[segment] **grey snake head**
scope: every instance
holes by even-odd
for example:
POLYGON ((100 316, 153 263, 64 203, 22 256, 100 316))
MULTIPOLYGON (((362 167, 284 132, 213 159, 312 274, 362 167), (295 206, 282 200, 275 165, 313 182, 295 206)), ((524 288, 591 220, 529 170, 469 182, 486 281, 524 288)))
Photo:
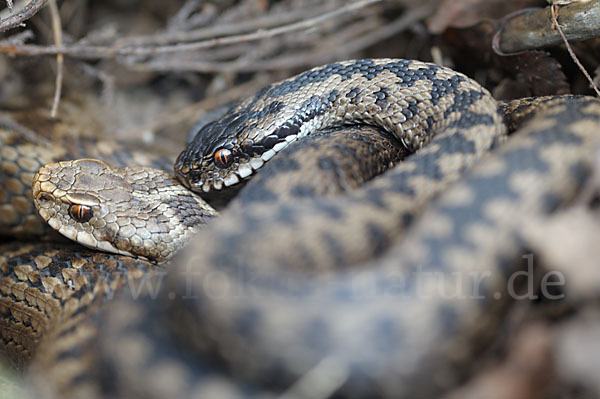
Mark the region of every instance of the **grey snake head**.
POLYGON ((277 153, 295 139, 299 129, 284 130, 281 121, 277 116, 284 107, 279 101, 260 97, 260 92, 252 103, 239 105, 221 119, 210 123, 202 127, 188 146, 178 157, 175 163, 175 174, 182 184, 194 191, 202 193, 220 192, 239 183, 244 182, 277 153), (256 107, 256 102, 260 103, 260 112, 251 109, 256 107))
POLYGON ((407 60, 381 59, 351 60, 320 66, 264 88, 253 97, 233 107, 224 117, 199 129, 191 143, 180 155, 175 164, 175 175, 187 188, 200 193, 220 192, 246 180, 275 155, 297 139, 313 132, 338 126, 359 124, 375 126, 395 136, 411 151, 421 148, 431 137, 430 133, 446 118, 445 113, 450 103, 458 102, 458 112, 483 96, 481 88, 462 75, 437 65, 407 60))
POLYGON ((243 115, 236 113, 221 120, 212 122, 206 125, 197 132, 189 146, 178 157, 175 163, 175 174, 185 186, 195 191, 205 193, 234 185, 251 174, 253 169, 257 169, 264 163, 260 157, 251 160, 247 143, 243 147, 236 133, 240 130, 245 119, 243 115))

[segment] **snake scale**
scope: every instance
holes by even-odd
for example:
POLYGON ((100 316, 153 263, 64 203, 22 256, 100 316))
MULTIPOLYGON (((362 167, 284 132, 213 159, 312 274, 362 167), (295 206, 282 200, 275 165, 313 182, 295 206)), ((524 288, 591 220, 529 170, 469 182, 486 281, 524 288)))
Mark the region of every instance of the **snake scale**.
MULTIPOLYGON (((164 263, 158 272, 141 273, 156 279, 141 292, 123 289, 122 297, 106 306, 81 306, 80 317, 88 317, 77 327, 47 328, 27 374, 35 390, 51 397, 69 393, 73 396, 202 397, 403 397, 437 395, 462 381, 469 363, 503 319, 511 302, 506 285, 511 274, 522 269, 527 246, 519 233, 524 224, 570 203, 587 179, 599 144, 600 104, 597 99, 571 96, 519 100, 500 105, 478 84, 460 73, 432 64, 406 60, 372 59, 341 62, 316 68, 268 87, 201 129, 176 162, 175 172, 181 183, 213 200, 224 191, 234 190, 256 173, 222 214, 197 231, 182 251, 157 258, 142 245, 134 254, 164 263), (314 139, 352 135, 348 122, 378 127, 389 140, 401 142, 413 154, 398 162, 405 154, 395 154, 385 161, 394 168, 345 194, 312 197, 311 177, 290 186, 289 192, 280 199, 268 179, 278 163, 297 173, 303 166, 284 158, 317 130, 340 129, 314 139), (519 130, 507 139, 505 119, 519 130), (424 204, 430 197, 437 197, 427 209, 424 204), (85 328, 96 333, 78 334, 85 328)), ((57 205, 47 205, 70 221, 68 231, 96 224, 105 210, 80 190, 78 177, 98 169, 98 162, 86 161, 74 164, 85 171, 65 172, 61 163, 42 168, 33 185, 39 207, 41 196, 55 197, 57 205)), ((117 215, 109 233, 117 239, 101 249, 122 245, 133 255, 132 244, 120 244, 119 232, 131 237, 132 220, 121 222, 117 215)), ((4 276, 50 294, 33 280, 11 270, 9 266, 23 263, 8 256, 4 261, 4 276)), ((326 169, 315 147, 307 146, 304 155, 315 160, 317 169, 326 169)), ((103 235, 87 230, 82 243, 91 247, 103 235)), ((94 181, 99 191, 117 186, 107 185, 94 181)), ((197 202, 200 216, 206 212, 205 204, 197 202)))

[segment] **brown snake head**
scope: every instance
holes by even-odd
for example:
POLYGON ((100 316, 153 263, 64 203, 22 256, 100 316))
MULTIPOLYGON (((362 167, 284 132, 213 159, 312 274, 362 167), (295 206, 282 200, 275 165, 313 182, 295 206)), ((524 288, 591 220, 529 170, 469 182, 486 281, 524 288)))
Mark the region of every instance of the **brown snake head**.
POLYGON ((82 159, 48 164, 40 168, 34 177, 32 186, 35 205, 41 217, 52 227, 68 238, 88 247, 114 253, 144 258, 157 262, 168 260, 208 218, 217 214, 206 203, 183 187, 171 176, 160 170, 143 167, 112 168, 102 161, 91 159, 82 159))

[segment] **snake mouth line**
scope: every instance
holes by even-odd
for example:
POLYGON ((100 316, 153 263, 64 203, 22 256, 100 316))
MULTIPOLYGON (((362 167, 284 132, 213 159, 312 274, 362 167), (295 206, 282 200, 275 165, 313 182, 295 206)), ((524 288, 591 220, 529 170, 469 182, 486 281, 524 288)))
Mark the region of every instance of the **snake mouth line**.
POLYGON ((89 248, 101 250, 112 253, 116 253, 132 257, 136 257, 135 255, 128 251, 123 250, 116 247, 109 240, 97 240, 93 235, 88 232, 83 230, 79 230, 73 226, 63 223, 58 220, 56 210, 52 209, 48 209, 40 207, 38 211, 41 217, 54 229, 67 238, 89 248))
MULTIPOLYGON (((130 252, 118 248, 106 240, 98 240, 91 234, 85 231, 79 231, 72 226, 62 225, 57 229, 62 235, 91 249, 97 249, 112 253, 115 253, 132 257, 137 257, 130 252)), ((55 229, 57 228, 51 224, 49 220, 49 224, 55 229)))

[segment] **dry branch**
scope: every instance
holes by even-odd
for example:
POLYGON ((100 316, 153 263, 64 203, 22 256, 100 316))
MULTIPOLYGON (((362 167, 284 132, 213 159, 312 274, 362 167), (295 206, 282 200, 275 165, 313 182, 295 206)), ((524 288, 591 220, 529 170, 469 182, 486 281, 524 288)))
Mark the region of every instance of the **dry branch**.
POLYGON ((553 26, 559 33, 571 57, 578 67, 582 72, 588 81, 598 97, 600 97, 600 92, 595 84, 593 80, 585 68, 581 63, 578 58, 571 46, 558 21, 557 12, 555 7, 559 6, 552 3, 551 8, 551 14, 552 18, 553 26))
POLYGON ((90 46, 78 44, 67 46, 17 45, 4 41, 0 43, 0 51, 10 55, 34 56, 63 54, 75 58, 90 59, 113 58, 120 56, 153 56, 161 54, 166 54, 195 51, 213 47, 265 39, 284 34, 310 29, 319 29, 321 24, 326 21, 382 1, 383 0, 360 0, 325 14, 294 23, 265 30, 259 30, 252 33, 222 37, 188 43, 162 46, 121 47, 113 46, 90 46))
MULTIPOLYGON (((62 91, 63 73, 64 58, 63 54, 56 54, 56 63, 57 69, 56 73, 55 90, 53 104, 51 110, 51 117, 55 119, 62 91)), ((52 28, 55 45, 61 46, 63 42, 62 37, 62 30, 60 14, 55 0, 50 0, 49 5, 52 23, 52 28)))
MULTIPOLYGON (((559 32, 552 28, 552 21, 551 8, 547 7, 543 9, 528 10, 519 13, 507 19, 494 40, 496 51, 501 54, 509 54, 517 52, 551 46, 560 45, 563 41, 559 32)), ((560 8, 559 22, 566 37, 569 41, 579 41, 600 37, 600 0, 574 2, 560 8)))
POLYGON ((328 38, 322 40, 317 49, 311 47, 305 51, 298 51, 294 54, 286 54, 256 61, 251 58, 238 59, 231 61, 187 60, 175 60, 168 58, 140 63, 133 63, 132 67, 137 70, 152 71, 197 71, 210 73, 221 72, 235 72, 239 71, 252 72, 286 69, 320 64, 328 61, 337 56, 342 57, 361 50, 392 36, 406 29, 415 23, 429 15, 437 2, 434 0, 409 10, 401 17, 386 25, 374 27, 379 21, 370 22, 367 18, 360 22, 365 24, 365 28, 361 29, 358 23, 353 25, 347 31, 342 30, 328 38))
POLYGON ((32 0, 18 13, 2 20, 0 20, 0 33, 16 27, 20 27, 24 25, 23 22, 31 18, 46 4, 48 0, 32 0))

